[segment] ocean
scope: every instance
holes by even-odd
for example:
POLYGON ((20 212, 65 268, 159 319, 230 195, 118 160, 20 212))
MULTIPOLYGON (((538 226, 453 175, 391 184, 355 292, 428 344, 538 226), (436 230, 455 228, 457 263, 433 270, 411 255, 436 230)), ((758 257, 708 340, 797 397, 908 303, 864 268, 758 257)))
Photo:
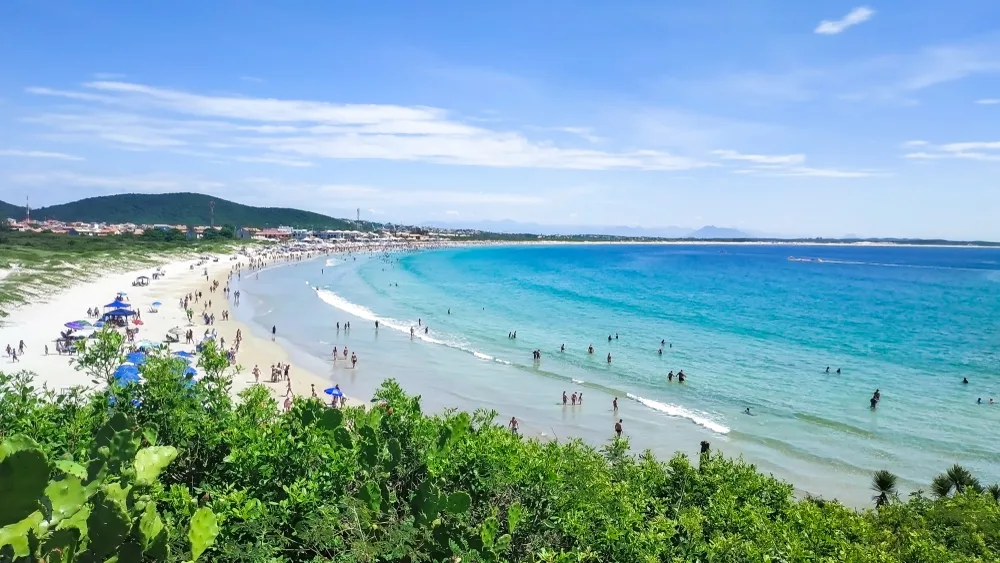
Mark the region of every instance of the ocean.
POLYGON ((607 245, 499 246, 443 249, 385 255, 334 256, 267 270, 242 281, 243 303, 236 314, 263 334, 276 324, 295 361, 327 375, 350 395, 367 399, 385 377, 397 378, 408 392, 421 395, 426 410, 488 408, 498 411, 498 423, 518 417, 522 434, 562 439, 579 438, 597 446, 607 443, 619 418, 635 450, 649 448, 665 459, 678 450, 695 456, 703 439, 728 455, 740 456, 805 491, 857 505, 870 504, 870 474, 883 467, 899 475, 904 489, 928 488, 931 477, 958 462, 987 482, 1000 481, 1000 447, 994 431, 1000 419, 1000 406, 986 404, 1000 392, 1000 249, 848 246, 728 245, 607 245), (357 370, 344 360, 330 361, 332 346, 359 354, 357 370), (582 406, 562 406, 562 391, 584 393, 582 406), (871 410, 869 400, 877 388, 882 396, 876 411, 871 410), (683 384, 666 377, 682 369, 688 378, 683 384))

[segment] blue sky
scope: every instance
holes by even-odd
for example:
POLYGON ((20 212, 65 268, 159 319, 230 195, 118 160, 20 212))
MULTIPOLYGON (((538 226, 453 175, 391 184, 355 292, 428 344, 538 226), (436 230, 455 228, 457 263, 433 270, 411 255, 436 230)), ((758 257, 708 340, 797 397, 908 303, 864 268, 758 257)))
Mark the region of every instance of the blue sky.
POLYGON ((299 2, 210 1, 134 2, 7 0, 0 7, 0 199, 21 204, 27 194, 36 206, 116 192, 198 191, 251 204, 301 207, 341 215, 360 206, 364 217, 379 221, 471 221, 497 219, 576 225, 699 226, 709 224, 791 235, 915 236, 1000 239, 1000 2, 982 0, 882 2, 705 1, 299 2))

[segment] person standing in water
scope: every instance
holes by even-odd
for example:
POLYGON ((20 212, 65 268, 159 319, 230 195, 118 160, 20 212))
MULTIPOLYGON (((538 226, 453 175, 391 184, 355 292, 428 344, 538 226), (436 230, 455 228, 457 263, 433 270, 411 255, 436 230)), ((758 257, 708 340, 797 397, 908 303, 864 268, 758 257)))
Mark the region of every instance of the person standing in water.
POLYGON ((272 328, 272 341, 274 341, 276 336, 276 325, 273 325, 272 328))
POLYGON ((607 362, 609 365, 612 361, 612 357, 610 353, 609 353, 607 357, 607 362))
POLYGON ((622 419, 619 419, 619 421, 615 423, 615 428, 616 436, 619 437, 621 436, 623 430, 622 419))
POLYGON ((618 410, 618 400, 616 396, 613 400, 613 409, 616 413, 618 410))
POLYGON ((379 326, 379 320, 376 319, 375 322, 375 329, 378 330, 379 326))
POLYGON ((565 391, 563 391, 562 396, 562 402, 564 406, 567 404, 568 399, 567 395, 565 391))
POLYGON ((508 425, 509 428, 513 435, 514 434, 518 434, 518 428, 519 424, 516 418, 512 416, 512 417, 508 425))

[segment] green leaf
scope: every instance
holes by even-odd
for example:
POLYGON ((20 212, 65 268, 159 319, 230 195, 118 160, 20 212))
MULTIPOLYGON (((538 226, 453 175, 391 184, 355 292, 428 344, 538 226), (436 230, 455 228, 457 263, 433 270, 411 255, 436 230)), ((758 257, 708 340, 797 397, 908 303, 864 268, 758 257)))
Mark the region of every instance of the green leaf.
POLYGON ((523 507, 517 503, 513 503, 508 509, 507 519, 508 529, 512 534, 514 532, 521 521, 523 521, 525 514, 523 507))
POLYGON ((81 464, 68 460, 58 460, 54 462, 56 468, 65 473, 76 477, 82 481, 87 479, 87 470, 81 464))
POLYGON ((459 491, 451 494, 448 498, 446 506, 447 511, 454 515, 464 514, 469 508, 471 504, 471 496, 467 493, 463 491, 459 491))
POLYGON ((206 507, 202 507, 197 510, 193 516, 190 523, 190 529, 188 537, 192 547, 192 560, 197 560, 204 551, 213 545, 219 532, 216 517, 212 510, 206 507))
POLYGON ((136 479, 141 482, 150 483, 154 482, 165 467, 175 459, 178 454, 176 448, 169 446, 152 446, 138 451, 135 457, 134 466, 136 474, 136 479))
POLYGON ((353 449, 353 442, 350 433, 345 427, 339 427, 335 430, 334 435, 335 441, 345 449, 353 449))
POLYGON ((142 516, 139 522, 139 535, 144 551, 150 551, 159 539, 166 539, 160 536, 166 536, 163 523, 155 507, 154 503, 150 502, 146 506, 142 516))
POLYGON ((359 490, 359 496, 363 501, 367 502, 374 512, 378 512, 381 507, 381 492, 377 484, 373 481, 369 481, 359 490))
POLYGON ((323 414, 318 427, 326 430, 333 431, 342 425, 343 413, 338 409, 331 408, 326 410, 323 414))
POLYGON ((75 529, 54 530, 45 536, 43 541, 41 550, 42 560, 48 563, 69 563, 73 561, 80 537, 80 531, 75 529))
POLYGON ((511 542, 512 538, 510 534, 504 534, 497 539, 495 545, 495 550, 499 553, 505 552, 509 546, 511 542))
POLYGON ((51 507, 51 514, 48 521, 50 527, 55 526, 62 521, 71 517, 84 508, 87 501, 87 494, 78 477, 71 475, 66 475, 62 479, 50 482, 44 491, 51 507))
POLYGON ((480 537, 484 546, 489 549, 493 548, 495 539, 499 529, 499 522, 496 518, 491 516, 482 523, 480 530, 480 537))
POLYGON ((24 436, 12 436, 0 444, 0 528, 19 522, 41 508, 40 501, 48 481, 49 470, 46 457, 33 440, 24 436))
POLYGON ((371 443, 365 443, 362 449, 362 460, 366 467, 369 469, 375 468, 378 462, 379 450, 375 444, 371 443))
POLYGON ((135 457, 139 446, 139 441, 131 430, 127 429, 119 432, 114 435, 109 446, 108 471, 114 474, 120 473, 135 457))
POLYGON ((27 557, 31 551, 29 543, 29 533, 39 525, 44 520, 41 511, 36 511, 27 517, 15 524, 0 528, 0 547, 5 546, 10 546, 18 557, 27 557))
POLYGON ((102 490, 96 495, 91 504, 92 508, 87 523, 89 538, 88 549, 93 558, 97 560, 104 560, 116 551, 128 535, 129 531, 129 517, 122 503, 102 490))
POLYGON ((394 467, 398 466, 402 460, 402 453, 399 441, 395 438, 390 438, 387 443, 387 448, 390 455, 391 461, 394 467))

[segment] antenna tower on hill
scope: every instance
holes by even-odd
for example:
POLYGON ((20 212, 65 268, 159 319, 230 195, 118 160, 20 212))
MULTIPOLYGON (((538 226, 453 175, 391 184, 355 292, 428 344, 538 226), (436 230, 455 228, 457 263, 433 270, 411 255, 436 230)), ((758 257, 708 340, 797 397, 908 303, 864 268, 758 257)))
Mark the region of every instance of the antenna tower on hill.
POLYGON ((26 222, 30 221, 30 209, 29 196, 26 196, 25 216, 25 220, 26 222))
POLYGON ((360 208, 357 208, 356 211, 356 219, 359 224, 360 222, 360 208))
POLYGON ((213 229, 214 227, 214 200, 210 200, 209 204, 210 208, 210 225, 213 229))

